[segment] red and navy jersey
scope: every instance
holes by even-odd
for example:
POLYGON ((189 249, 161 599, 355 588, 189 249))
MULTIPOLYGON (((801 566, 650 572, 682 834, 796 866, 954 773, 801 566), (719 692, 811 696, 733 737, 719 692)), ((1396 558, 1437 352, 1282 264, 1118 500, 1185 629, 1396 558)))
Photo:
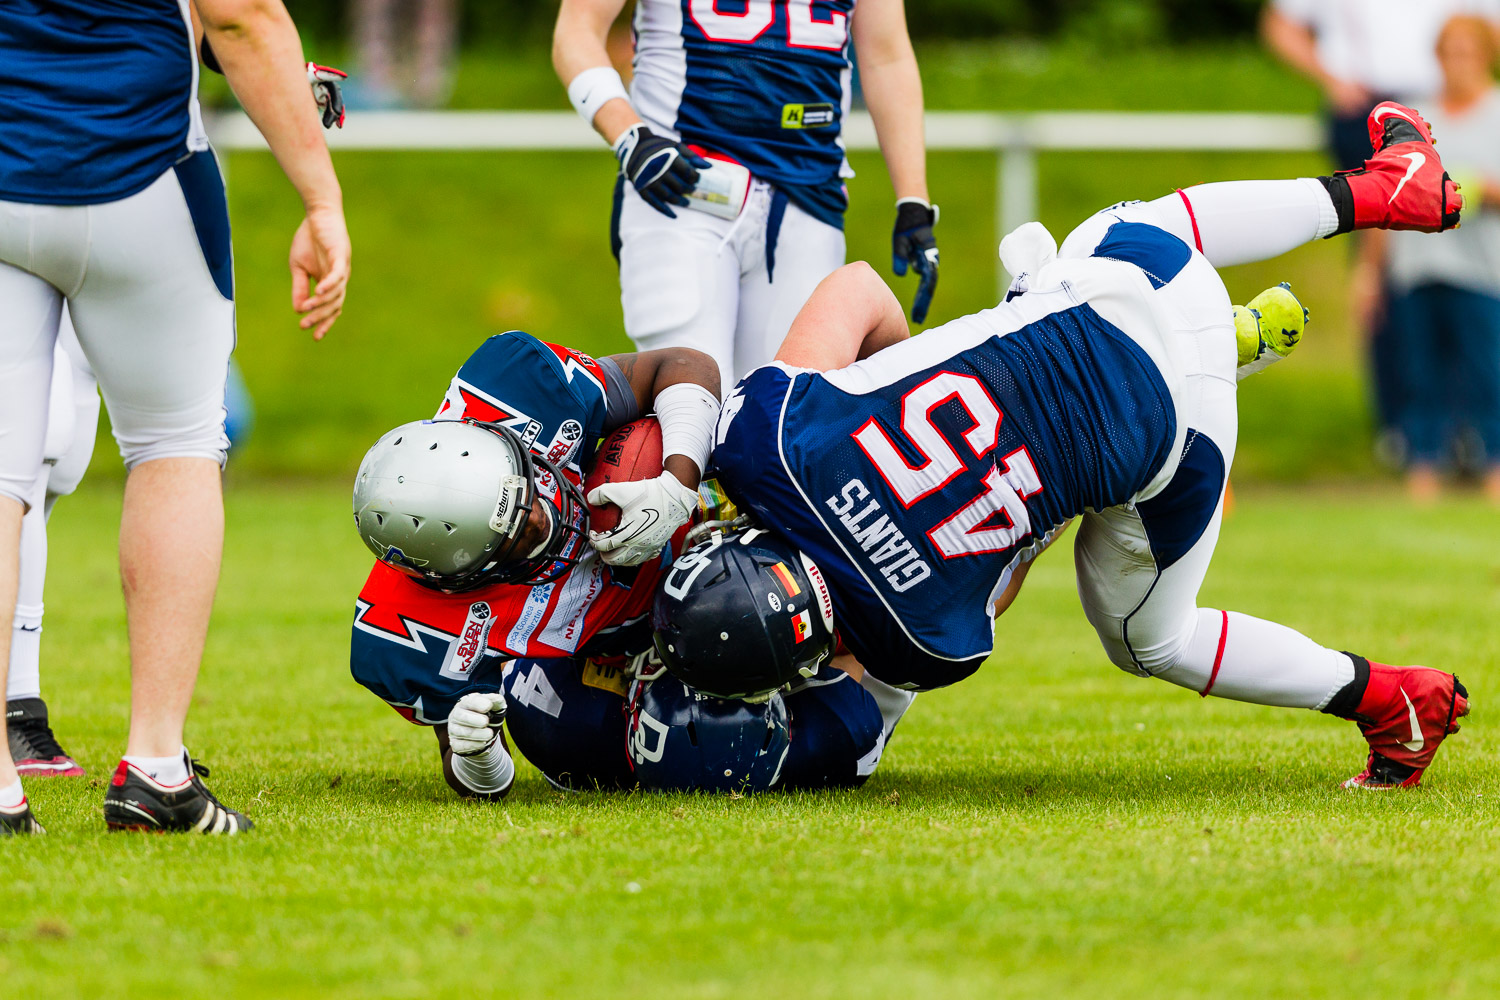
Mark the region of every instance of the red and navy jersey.
POLYGON ((841 228, 846 202, 843 179, 850 176, 840 130, 849 110, 852 74, 849 31, 857 0, 638 0, 635 17, 636 54, 631 89, 632 104, 653 130, 731 157, 787 193, 790 199, 814 217, 841 228))
MULTIPOLYGON (((542 658, 578 655, 625 655, 643 651, 651 642, 646 617, 664 564, 657 559, 638 567, 615 570, 590 549, 564 577, 541 586, 496 585, 453 596, 434 591, 377 561, 357 601, 351 645, 351 669, 356 679, 417 722, 442 723, 457 698, 472 690, 500 691, 500 664, 514 657, 542 658)), ((515 331, 490 338, 459 368, 437 413, 437 419, 472 418, 499 423, 515 431, 535 454, 545 455, 577 482, 605 431, 635 417, 635 398, 617 365, 515 331)), ((677 551, 686 528, 674 540, 669 552, 677 551)), ((573 543, 587 546, 586 535, 573 543)))

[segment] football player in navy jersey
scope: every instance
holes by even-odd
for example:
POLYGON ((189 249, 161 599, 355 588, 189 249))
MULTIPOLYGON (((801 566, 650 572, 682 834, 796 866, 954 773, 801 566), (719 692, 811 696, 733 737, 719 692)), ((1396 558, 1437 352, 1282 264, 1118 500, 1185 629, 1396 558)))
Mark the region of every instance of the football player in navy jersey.
MULTIPOLYGON (((354 506, 360 536, 379 558, 356 602, 350 661, 352 676, 412 722, 434 728, 448 785, 463 797, 500 798, 509 792, 515 769, 500 728, 508 712, 516 745, 555 785, 577 789, 635 784, 627 754, 626 691, 652 641, 647 614, 660 578, 700 510, 699 482, 719 408, 718 368, 707 355, 683 347, 596 359, 515 331, 487 339, 460 368, 433 420, 405 424, 385 434, 367 454, 356 479, 354 506), (657 479, 600 486, 586 499, 621 507, 621 523, 609 532, 590 532, 579 486, 601 436, 652 411, 660 424, 665 469, 657 479)), ((800 700, 809 730, 787 768, 792 780, 860 781, 879 761, 880 712, 837 674, 800 700)), ((754 713, 743 710, 707 714, 734 730, 754 713)), ((668 761, 663 772, 691 786, 693 767, 668 761)), ((746 780, 779 777, 781 760, 771 768, 747 765, 746 780)))
MULTIPOLYGON (((867 266, 853 264, 828 277, 801 312, 775 362, 744 379, 724 402, 711 469, 740 508, 794 544, 826 581, 833 601, 827 621, 870 674, 896 687, 918 690, 952 684, 977 670, 994 647, 994 617, 1009 607, 1032 561, 1074 518, 1080 521, 1074 555, 1082 604, 1111 660, 1127 672, 1246 702, 1313 709, 1357 722, 1369 745, 1366 767, 1348 787, 1413 787, 1468 707, 1468 693, 1453 674, 1424 667, 1391 666, 1322 646, 1282 625, 1196 604, 1217 538, 1237 430, 1236 382, 1287 353, 1301 335, 1306 313, 1282 288, 1264 294, 1265 315, 1234 308, 1214 267, 1271 257, 1310 240, 1356 229, 1393 228, 1436 232, 1456 226, 1462 201, 1438 158, 1425 122, 1412 110, 1385 102, 1369 115, 1374 156, 1359 170, 1322 178, 1201 185, 1153 202, 1119 204, 1088 219, 1059 246, 1038 223, 1030 223, 1005 238, 1000 255, 1015 279, 1005 303, 911 339, 895 298, 867 266)), ((762 612, 743 629, 712 583, 746 562, 747 544, 730 536, 689 552, 669 574, 657 612, 658 646, 669 669, 706 690, 736 689, 733 677, 707 678, 702 670, 748 674, 818 632, 816 616, 785 624, 762 612), (722 646, 700 641, 726 632, 722 646)))
MULTIPOLYGON (((225 456, 223 401, 234 319, 229 223, 222 182, 202 125, 196 94, 199 66, 194 14, 236 94, 301 197, 307 214, 291 241, 292 301, 304 327, 320 338, 341 312, 350 254, 339 186, 326 150, 295 26, 276 0, 15 0, 0 6, 0 249, 0 494, 0 664, 9 663, 21 519, 33 499, 45 448, 48 392, 61 311, 65 300, 84 355, 97 376, 127 469, 120 549, 132 668, 131 725, 125 753, 104 796, 109 829, 238 833, 250 822, 212 796, 182 744, 183 727, 202 654, 222 549, 220 466, 225 456)), ((0 750, 0 833, 38 831, 7 749, 0 750)))
POLYGON ((921 78, 906 28, 903 0, 746 0, 731 6, 714 0, 638 0, 634 17, 634 76, 628 92, 607 56, 606 36, 625 0, 563 0, 554 35, 553 62, 579 114, 611 144, 621 165, 611 234, 619 263, 626 331, 640 350, 679 345, 701 348, 717 360, 725 384, 773 358, 795 315, 820 280, 844 262, 848 167, 842 137, 851 99, 852 51, 859 56, 860 80, 898 200, 892 250, 898 275, 913 267, 921 277, 912 318, 924 321, 937 279, 938 257, 926 179, 921 78))

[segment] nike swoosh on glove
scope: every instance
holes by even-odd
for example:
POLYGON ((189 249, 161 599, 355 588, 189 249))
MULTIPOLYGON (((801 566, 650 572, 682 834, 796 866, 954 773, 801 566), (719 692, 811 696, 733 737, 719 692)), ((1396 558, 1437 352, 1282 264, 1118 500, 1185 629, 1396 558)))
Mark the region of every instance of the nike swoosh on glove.
POLYGON ((463 696, 457 703, 448 718, 448 735, 451 751, 460 756, 471 756, 484 752, 496 741, 499 728, 505 718, 505 702, 503 694, 491 692, 472 692, 463 696))
POLYGON ((699 498, 697 490, 684 486, 671 472, 663 472, 659 477, 651 480, 605 484, 596 488, 587 495, 588 503, 597 506, 613 503, 622 511, 620 524, 610 532, 589 532, 590 541, 609 565, 630 566, 638 565, 659 554, 678 528, 688 523, 698 508, 699 498))

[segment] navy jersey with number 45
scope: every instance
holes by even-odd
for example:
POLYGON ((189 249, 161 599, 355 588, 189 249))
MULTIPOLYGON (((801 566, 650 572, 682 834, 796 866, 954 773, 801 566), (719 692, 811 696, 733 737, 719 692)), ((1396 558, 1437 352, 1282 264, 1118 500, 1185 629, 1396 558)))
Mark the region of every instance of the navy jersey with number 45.
POLYGON ((1095 258, 1054 265, 1065 278, 1051 291, 1037 291, 908 340, 848 367, 822 374, 773 364, 744 379, 725 403, 713 465, 728 495, 766 526, 789 537, 820 566, 831 588, 839 634, 870 672, 887 683, 924 689, 953 683, 977 669, 994 646, 992 607, 1019 561, 1030 557, 1071 517, 1128 502, 1151 485, 1181 442, 1162 360, 1144 348, 1163 326, 1146 272, 1132 264, 1095 258))

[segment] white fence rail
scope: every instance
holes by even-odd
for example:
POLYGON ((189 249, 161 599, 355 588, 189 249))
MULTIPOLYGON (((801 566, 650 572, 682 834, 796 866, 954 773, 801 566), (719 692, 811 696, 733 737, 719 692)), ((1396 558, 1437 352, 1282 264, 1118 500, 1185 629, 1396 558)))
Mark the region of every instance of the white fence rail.
MULTIPOLYGON (((1018 114, 966 112, 930 112, 926 117, 927 145, 933 151, 992 151, 997 157, 995 238, 1037 216, 1037 153, 1043 151, 1222 151, 1305 152, 1320 149, 1323 140, 1317 118, 1305 115, 1217 113, 1129 113, 1061 112, 1018 114)), ((351 115, 345 128, 328 133, 329 146, 335 150, 526 151, 605 151, 602 141, 571 112, 489 111, 359 112, 351 115)), ((238 113, 211 117, 208 130, 220 150, 265 150, 264 141, 248 119, 238 113)), ((852 150, 878 150, 874 127, 867 113, 854 113, 844 126, 845 144, 852 150)), ((996 270, 1000 289, 1005 287, 1006 275, 996 270)))

